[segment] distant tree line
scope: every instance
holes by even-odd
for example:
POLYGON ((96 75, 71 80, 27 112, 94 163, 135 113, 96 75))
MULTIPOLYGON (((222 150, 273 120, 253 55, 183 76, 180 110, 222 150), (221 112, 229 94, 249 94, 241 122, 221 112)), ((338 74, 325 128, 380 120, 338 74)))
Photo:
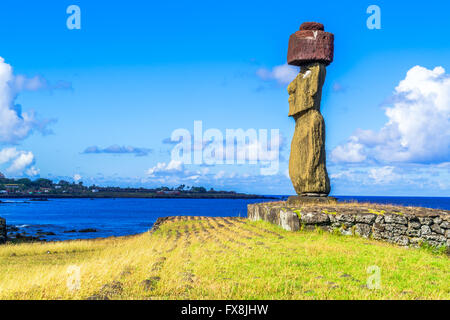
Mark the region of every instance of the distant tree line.
POLYGON ((0 190, 30 193, 36 192, 55 193, 74 193, 97 192, 114 192, 137 193, 177 192, 182 194, 187 193, 197 193, 195 194, 208 193, 234 194, 237 192, 231 191, 217 191, 212 188, 208 190, 204 187, 200 186, 187 186, 183 183, 177 187, 172 187, 162 186, 158 188, 145 188, 141 187, 137 188, 125 187, 127 188, 117 187, 102 187, 94 185, 84 187, 83 182, 72 182, 61 180, 57 183, 55 183, 51 180, 43 178, 39 178, 34 180, 27 178, 13 179, 7 178, 2 175, 0 177, 0 190))

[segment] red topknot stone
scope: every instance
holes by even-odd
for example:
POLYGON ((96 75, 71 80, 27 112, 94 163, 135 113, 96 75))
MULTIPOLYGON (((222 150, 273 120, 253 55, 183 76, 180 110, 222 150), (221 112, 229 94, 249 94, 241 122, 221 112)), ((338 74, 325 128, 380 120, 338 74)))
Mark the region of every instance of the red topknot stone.
POLYGON ((300 30, 291 35, 289 41, 287 61, 291 65, 301 66, 301 65, 313 62, 320 62, 328 65, 333 61, 334 49, 334 35, 328 32, 324 32, 324 28, 323 24, 315 22, 305 22, 300 26, 300 30))
POLYGON ((314 22, 305 22, 300 26, 300 30, 319 30, 324 31, 324 25, 320 23, 314 22))

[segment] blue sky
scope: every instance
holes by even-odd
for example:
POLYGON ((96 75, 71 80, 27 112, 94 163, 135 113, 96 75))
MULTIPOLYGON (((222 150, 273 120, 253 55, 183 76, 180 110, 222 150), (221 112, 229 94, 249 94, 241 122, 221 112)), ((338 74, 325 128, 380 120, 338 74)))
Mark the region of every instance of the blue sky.
POLYGON ((448 83, 450 44, 448 40, 450 3, 438 1, 323 1, 319 4, 308 1, 230 1, 222 2, 138 1, 130 0, 125 3, 109 1, 7 1, 0 12, 0 56, 12 69, 11 74, 16 84, 11 97, 0 97, 4 109, 15 110, 19 120, 35 112, 29 121, 20 121, 10 128, 0 119, 6 130, 0 131, 0 170, 10 176, 25 176, 77 180, 90 184, 130 186, 195 185, 266 194, 293 194, 293 188, 286 175, 288 155, 295 122, 288 117, 287 85, 296 69, 285 67, 289 35, 304 21, 319 21, 325 25, 325 30, 335 34, 335 60, 327 69, 327 76, 323 92, 322 110, 326 123, 327 164, 332 184, 332 195, 405 195, 448 196, 450 192, 450 90, 448 83), (279 129, 282 137, 281 159, 278 174, 261 176, 258 164, 208 166, 170 163, 173 144, 164 143, 178 127, 193 132, 194 120, 202 120, 204 129, 279 129), (66 8, 73 3, 81 8, 81 30, 68 30, 66 8), (381 8, 381 30, 371 30, 366 27, 367 7, 374 4, 381 8))

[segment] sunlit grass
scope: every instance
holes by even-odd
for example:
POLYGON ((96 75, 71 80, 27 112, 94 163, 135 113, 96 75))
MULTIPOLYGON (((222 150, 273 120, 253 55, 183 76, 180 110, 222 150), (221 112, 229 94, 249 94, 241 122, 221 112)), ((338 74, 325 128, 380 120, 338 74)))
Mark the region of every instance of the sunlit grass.
POLYGON ((176 219, 167 221, 157 232, 128 237, 48 243, 21 244, 0 246, 0 299, 85 299, 90 297, 116 299, 450 299, 450 267, 449 258, 443 254, 438 255, 422 249, 409 249, 371 240, 356 237, 340 236, 322 232, 288 232, 265 222, 250 222, 244 219, 203 218, 199 220, 176 219), (366 271, 372 265, 380 268, 381 289, 368 289, 366 283, 371 274, 366 271), (80 269, 80 286, 73 291, 67 286, 68 279, 74 279, 71 266, 80 269))

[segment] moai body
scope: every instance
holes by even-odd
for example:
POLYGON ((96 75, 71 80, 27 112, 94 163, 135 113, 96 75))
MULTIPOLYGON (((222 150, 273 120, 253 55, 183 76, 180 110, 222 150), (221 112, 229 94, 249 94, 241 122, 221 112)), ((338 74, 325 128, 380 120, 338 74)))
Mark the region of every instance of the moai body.
POLYGON ((298 197, 289 197, 288 201, 292 204, 299 202, 313 202, 336 201, 335 198, 327 197, 330 192, 330 183, 326 168, 325 139, 325 123, 320 111, 322 89, 326 75, 326 66, 333 61, 334 43, 334 35, 325 31, 322 23, 308 22, 300 25, 300 30, 291 35, 289 42, 288 57, 288 64, 300 67, 300 72, 294 80, 288 85, 289 101, 289 115, 295 119, 295 130, 291 145, 289 164, 289 174, 298 197))

